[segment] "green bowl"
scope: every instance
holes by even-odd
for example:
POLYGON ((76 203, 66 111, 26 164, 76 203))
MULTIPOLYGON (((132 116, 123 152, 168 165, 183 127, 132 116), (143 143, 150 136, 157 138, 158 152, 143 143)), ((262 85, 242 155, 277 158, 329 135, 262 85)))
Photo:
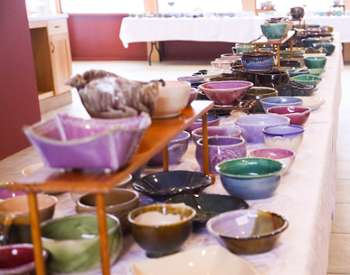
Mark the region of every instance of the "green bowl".
POLYGON ((307 68, 312 69, 324 69, 325 65, 326 65, 327 59, 326 57, 306 57, 305 59, 304 57, 304 62, 307 68))
POLYGON ((291 76, 291 81, 292 80, 299 83, 307 85, 311 85, 315 86, 321 81, 321 77, 315 75, 309 74, 303 74, 299 75, 296 76, 292 77, 291 76))
MULTIPOLYGON (((76 215, 55 219, 42 223, 41 227, 42 233, 42 240, 44 248, 49 251, 50 255, 48 265, 49 271, 57 273, 72 273, 85 272, 99 267, 100 263, 100 252, 97 217, 95 215, 85 214, 76 215)), ((122 238, 121 227, 118 219, 110 215, 107 215, 107 223, 109 244, 110 262, 112 263, 116 260, 120 253, 122 248, 122 238)))
POLYGON ((288 24, 284 23, 266 23, 262 25, 261 24, 261 29, 266 38, 270 40, 275 40, 280 39, 286 36, 288 32, 288 24))
POLYGON ((321 68, 316 68, 318 69, 309 69, 309 74, 317 76, 319 76, 324 73, 325 70, 321 68))

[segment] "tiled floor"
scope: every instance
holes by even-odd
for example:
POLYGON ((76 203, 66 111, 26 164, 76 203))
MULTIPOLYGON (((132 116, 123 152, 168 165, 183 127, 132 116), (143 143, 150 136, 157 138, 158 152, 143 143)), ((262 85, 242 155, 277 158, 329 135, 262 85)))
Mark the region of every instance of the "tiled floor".
MULTIPOLYGON (((343 92, 342 103, 340 109, 340 114, 338 140, 337 171, 337 184, 336 191, 337 203, 335 219, 332 231, 329 259, 329 275, 341 274, 346 275, 350 275, 350 168, 350 94, 346 92, 350 87, 350 66, 345 66, 343 73, 343 92)), ((155 64, 150 67, 147 66, 146 62, 75 62, 73 69, 74 73, 79 73, 91 68, 99 68, 115 72, 131 79, 146 80, 163 78, 164 79, 174 79, 181 75, 186 75, 200 69, 205 69, 208 65, 204 63, 195 65, 187 63, 167 63, 155 64)), ((0 182, 20 175, 23 168, 39 161, 39 157, 30 147, 0 162, 0 182)), ((83 111, 74 104, 74 109, 70 106, 62 109, 74 113, 83 111)), ((53 112, 45 115, 44 119, 53 115, 53 112)))

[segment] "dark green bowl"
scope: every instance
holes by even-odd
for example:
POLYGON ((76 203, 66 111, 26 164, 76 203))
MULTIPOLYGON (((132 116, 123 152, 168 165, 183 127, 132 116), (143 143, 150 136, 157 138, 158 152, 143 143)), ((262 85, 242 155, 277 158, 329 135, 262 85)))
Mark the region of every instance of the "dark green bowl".
POLYGON ((317 43, 314 43, 313 46, 314 47, 317 49, 321 48, 325 50, 326 51, 326 55, 328 56, 332 55, 335 50, 335 45, 329 42, 321 42, 317 43))
POLYGON ((315 86, 321 81, 321 77, 309 74, 301 74, 303 75, 299 75, 292 77, 291 76, 291 80, 299 83, 307 85, 311 85, 315 86))
POLYGON ((261 29, 266 38, 270 40, 275 40, 280 39, 286 36, 288 32, 288 24, 284 23, 266 23, 262 25, 261 24, 261 29))
POLYGON ((306 57, 305 59, 304 57, 304 62, 307 68, 312 69, 324 69, 325 65, 326 65, 327 59, 326 57, 306 57))

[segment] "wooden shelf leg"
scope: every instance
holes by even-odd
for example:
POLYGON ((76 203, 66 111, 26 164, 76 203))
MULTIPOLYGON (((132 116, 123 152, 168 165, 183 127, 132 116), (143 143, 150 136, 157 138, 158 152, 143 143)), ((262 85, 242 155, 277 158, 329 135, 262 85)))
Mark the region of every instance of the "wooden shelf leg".
POLYGON ((277 45, 277 66, 279 70, 280 68, 280 45, 277 45))
POLYGON ((209 156, 208 137, 208 116, 206 112, 202 117, 202 127, 203 145, 203 168, 204 172, 206 175, 210 175, 209 166, 209 156))
POLYGON ((39 275, 44 275, 46 274, 44 261, 43 254, 41 238, 40 219, 39 215, 37 199, 36 193, 32 192, 29 192, 27 198, 28 196, 28 202, 30 214, 31 230, 32 239, 34 247, 35 264, 36 268, 36 274, 39 275))
POLYGON ((105 209, 105 201, 104 194, 102 193, 97 193, 96 195, 97 209, 97 214, 99 230, 100 244, 100 254, 101 260, 102 274, 105 275, 110 275, 110 263, 109 254, 107 228, 107 221, 105 209))
POLYGON ((168 146, 167 146, 163 149, 162 153, 163 165, 163 171, 169 171, 169 157, 168 146))

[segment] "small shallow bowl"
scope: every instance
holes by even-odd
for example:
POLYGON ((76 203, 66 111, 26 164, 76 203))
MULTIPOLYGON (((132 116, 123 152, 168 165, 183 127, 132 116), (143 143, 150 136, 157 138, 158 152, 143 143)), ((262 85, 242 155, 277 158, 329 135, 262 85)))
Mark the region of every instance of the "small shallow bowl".
POLYGON ((289 169, 293 163, 295 158, 295 154, 293 151, 285 149, 279 148, 261 148, 263 149, 258 149, 254 150, 249 153, 249 156, 257 158, 266 158, 276 160, 282 163, 283 167, 281 173, 282 175, 286 173, 289 169))
MULTIPOLYGON (((224 136, 229 137, 240 137, 241 133, 241 129, 237 126, 233 125, 231 126, 212 126, 208 127, 208 137, 220 137, 224 136)), ((198 128, 194 130, 193 130, 191 134, 192 138, 194 142, 202 138, 202 133, 203 129, 202 128, 198 128)))
MULTIPOLYGON (((218 126, 220 123, 220 118, 216 115, 212 114, 208 114, 208 126, 218 126)), ((191 132, 195 129, 202 127, 202 119, 200 118, 196 120, 190 127, 186 129, 186 131, 191 132)))
POLYGON ((292 106, 286 107, 288 106, 282 106, 280 107, 272 107, 267 109, 267 113, 269 113, 281 115, 288 117, 290 119, 290 123, 293 124, 302 125, 307 121, 309 117, 311 112, 311 108, 307 107, 298 106, 296 107, 292 106))
POLYGON ((282 96, 312 96, 315 91, 315 86, 311 85, 302 84, 294 81, 291 81, 281 89, 279 91, 279 95, 282 96))
POLYGON ((135 209, 129 213, 128 218, 132 228, 132 234, 135 240, 146 252, 147 256, 152 257, 158 257, 174 253, 178 251, 182 245, 190 235, 192 231, 192 221, 196 214, 196 211, 192 208, 183 204, 179 205, 175 204, 154 204, 135 209), (138 217, 143 214, 149 213, 151 212, 155 212, 165 216, 171 214, 180 216, 180 220, 167 221, 165 224, 164 220, 152 218, 145 219, 139 222, 138 217))
POLYGON ((298 98, 294 97, 280 96, 276 96, 278 97, 269 97, 262 99, 261 98, 261 103, 266 113, 268 109, 272 107, 288 106, 301 106, 302 104, 302 100, 298 98))
MULTIPOLYGON (((119 188, 115 188, 104 195, 105 198, 106 212, 118 218, 121 224, 122 228, 124 232, 129 229, 129 225, 127 220, 127 216, 129 212, 139 206, 139 197, 138 193, 132 190, 125 189, 119 188)), ((79 213, 96 213, 96 195, 91 193, 81 196, 76 202, 76 211, 79 213)))
POLYGON ((307 68, 312 69, 324 69, 325 65, 326 65, 327 59, 326 57, 306 57, 305 59, 304 57, 304 62, 307 68))
POLYGON ((316 42, 318 43, 314 43, 313 46, 314 47, 317 49, 321 48, 325 50, 326 51, 326 55, 329 56, 333 54, 335 50, 335 45, 329 42, 316 42))
MULTIPOLYGON (((169 164, 171 165, 180 163, 181 159, 186 152, 188 147, 189 142, 191 135, 186 131, 184 131, 179 134, 173 139, 169 142, 168 146, 169 164)), ((148 166, 161 166, 163 162, 163 159, 162 152, 161 152, 156 155, 148 162, 148 166)))
POLYGON ((244 53, 242 57, 242 63, 245 70, 250 71, 271 71, 274 65, 274 57, 272 53, 268 52, 250 52, 248 53, 244 53))
POLYGON ((264 128, 263 132, 264 134, 264 141, 266 145, 270 147, 274 147, 286 149, 296 152, 299 147, 301 143, 303 138, 304 128, 298 125, 285 125, 281 126, 273 126, 264 128))
POLYGON ((147 175, 139 180, 136 180, 133 184, 133 188, 137 191, 152 197, 156 199, 162 200, 181 193, 192 193, 197 192, 203 189, 211 184, 211 177, 199 172, 185 171, 178 170, 180 171, 175 171, 161 172, 147 175))
POLYGON ((245 209, 250 206, 242 199, 227 195, 213 194, 207 194, 203 193, 201 194, 180 194, 173 197, 168 200, 167 199, 167 203, 183 203, 191 207, 196 210, 196 215, 193 221, 200 224, 205 224, 211 217, 215 216, 224 212, 241 209, 245 209))
MULTIPOLYGON (((225 160, 231 159, 235 159, 245 157, 247 154, 246 143, 243 138, 232 137, 228 137, 222 136, 224 137, 212 137, 208 138, 209 156, 209 169, 210 173, 215 173, 215 166, 225 160)), ((196 140, 196 151, 195 153, 197 162, 200 166, 202 172, 203 170, 203 139, 196 140)))
MULTIPOLYGON (((96 215, 84 214, 79 214, 55 219, 42 223, 41 227, 42 235, 42 242, 44 247, 50 254, 50 260, 48 266, 49 271, 53 273, 74 273, 85 272, 99 268, 100 263, 98 223, 96 215)), ((120 253, 122 248, 122 235, 119 220, 113 216, 107 214, 107 224, 108 244, 111 264, 116 260, 120 253)))
POLYGON ((248 81, 233 80, 231 81, 213 81, 205 83, 199 86, 199 89, 203 91, 208 98, 212 100, 218 105, 228 105, 233 104, 242 98, 248 89, 252 87, 254 84, 248 81))
MULTIPOLYGON (((35 273, 34 253, 34 249, 33 245, 29 244, 16 244, 14 245, 0 246, 0 274, 9 275, 34 275, 35 273)), ((47 252, 43 249, 43 255, 45 261, 47 258, 47 252)))
POLYGON ((254 254, 266 252, 272 250, 281 234, 283 232, 288 228, 288 221, 281 216, 275 213, 252 209, 225 212, 209 220, 207 224, 207 228, 210 233, 220 239, 231 252, 237 254, 254 254))
POLYGON ((261 28, 262 32, 267 39, 270 40, 278 40, 286 36, 288 32, 288 24, 286 23, 266 23, 262 25, 261 24, 261 28))
POLYGON ((275 96, 278 96, 278 92, 276 89, 269 87, 255 87, 255 86, 250 89, 247 92, 244 98, 244 99, 251 100, 255 100, 255 104, 253 108, 251 109, 250 110, 251 113, 264 113, 264 110, 260 102, 261 99, 263 98, 275 96))
POLYGON ((221 181, 225 189, 230 195, 249 200, 260 199, 271 197, 279 185, 282 166, 281 162, 270 159, 260 158, 242 158, 244 159, 231 160, 225 161, 216 166, 216 170, 220 175, 221 181))
POLYGON ((299 83, 309 85, 317 86, 320 81, 321 81, 321 77, 313 75, 308 74, 304 74, 302 75, 298 75, 291 78, 291 80, 292 80, 299 83))
POLYGON ((236 123, 241 129, 243 138, 249 143, 263 143, 264 141, 263 129, 268 126, 279 125, 288 125, 290 122, 289 118, 277 115, 271 114, 254 114, 252 115, 243 116, 238 119, 236 123))

